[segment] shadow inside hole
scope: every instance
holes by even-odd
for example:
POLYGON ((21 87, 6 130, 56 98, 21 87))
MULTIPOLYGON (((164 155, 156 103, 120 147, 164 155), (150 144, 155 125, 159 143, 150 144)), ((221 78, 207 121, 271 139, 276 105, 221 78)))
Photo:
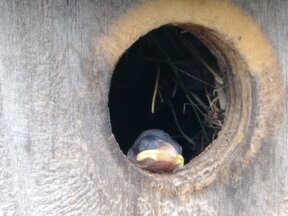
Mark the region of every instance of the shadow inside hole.
POLYGON ((199 154, 217 137, 217 133, 221 130, 224 120, 224 115, 226 102, 225 93, 224 78, 218 66, 216 57, 212 55, 206 46, 190 32, 176 26, 169 25, 165 25, 148 33, 135 42, 120 58, 115 68, 111 83, 109 95, 109 106, 112 131, 122 151, 126 154, 140 133, 148 129, 162 129, 181 145, 183 149, 183 156, 186 163, 199 154))

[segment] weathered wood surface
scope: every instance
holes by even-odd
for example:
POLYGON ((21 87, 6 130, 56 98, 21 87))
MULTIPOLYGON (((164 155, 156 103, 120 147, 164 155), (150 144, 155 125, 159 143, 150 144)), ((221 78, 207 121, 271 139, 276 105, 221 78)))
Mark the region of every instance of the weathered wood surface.
MULTIPOLYGON (((106 125, 109 118, 99 119, 100 114, 107 111, 99 105, 107 103, 106 93, 110 76, 100 57, 93 54, 93 42, 107 27, 130 7, 138 2, 134 0, 82 1, 74 0, 60 1, 0 0, 0 7, 0 215, 216 215, 288 215, 288 167, 287 126, 283 127, 278 141, 261 150, 252 164, 242 172, 240 178, 225 185, 216 184, 182 198, 169 195, 165 196, 157 190, 146 187, 146 179, 140 179, 121 157, 121 152, 111 144, 113 139, 106 125)), ((256 20, 270 39, 275 49, 285 77, 287 77, 288 67, 286 61, 288 57, 288 2, 284 0, 247 1, 243 0, 232 0, 256 20)))

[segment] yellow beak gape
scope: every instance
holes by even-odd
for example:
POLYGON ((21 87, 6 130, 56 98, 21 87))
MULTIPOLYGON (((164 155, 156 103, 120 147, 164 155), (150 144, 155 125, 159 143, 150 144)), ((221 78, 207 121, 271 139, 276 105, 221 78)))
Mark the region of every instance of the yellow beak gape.
POLYGON ((150 159, 148 158, 155 160, 157 160, 159 154, 159 150, 155 149, 151 150, 147 150, 142 152, 137 155, 136 160, 138 161, 142 161, 146 159, 150 159))
POLYGON ((169 154, 169 152, 157 149, 152 149, 154 150, 147 150, 142 152, 137 155, 136 160, 138 161, 142 161, 148 159, 152 159, 156 161, 161 159, 166 161, 170 161, 174 163, 180 168, 182 168, 184 165, 184 159, 182 155, 178 154, 169 154))
POLYGON ((182 155, 178 154, 177 157, 176 165, 180 168, 182 168, 184 165, 184 159, 182 155))

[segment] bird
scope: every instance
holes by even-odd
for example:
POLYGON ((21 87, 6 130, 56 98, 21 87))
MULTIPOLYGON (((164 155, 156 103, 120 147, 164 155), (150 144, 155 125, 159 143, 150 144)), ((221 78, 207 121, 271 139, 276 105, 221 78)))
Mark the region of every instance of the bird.
POLYGON ((135 141, 131 148, 128 151, 127 155, 128 159, 136 164, 136 166, 154 173, 170 173, 176 170, 183 168, 184 164, 184 159, 182 155, 182 147, 165 132, 159 129, 149 129, 141 133, 135 141))

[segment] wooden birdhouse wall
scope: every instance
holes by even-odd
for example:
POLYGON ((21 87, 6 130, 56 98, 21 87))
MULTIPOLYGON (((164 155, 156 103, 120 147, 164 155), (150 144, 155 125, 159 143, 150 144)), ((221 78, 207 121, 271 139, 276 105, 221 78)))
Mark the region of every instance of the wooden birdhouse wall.
MULTIPOLYGON (((206 0, 156 0, 151 1, 129 0, 84 0, 50 1, 22 0, 0 0, 0 215, 160 215, 252 215, 288 216, 288 199, 287 96, 286 91, 288 67, 287 63, 288 55, 288 2, 284 0, 247 1, 243 0, 222 1, 206 0), (139 169, 132 164, 121 151, 111 131, 108 104, 109 85, 115 65, 121 54, 140 36, 167 22, 171 23, 201 25, 221 34, 228 45, 237 55, 228 55, 244 96, 239 101, 239 110, 232 114, 239 123, 231 136, 227 127, 221 136, 222 143, 216 142, 185 166, 183 170, 173 174, 154 174, 139 169)), ((220 43, 216 46, 227 48, 220 43)))

